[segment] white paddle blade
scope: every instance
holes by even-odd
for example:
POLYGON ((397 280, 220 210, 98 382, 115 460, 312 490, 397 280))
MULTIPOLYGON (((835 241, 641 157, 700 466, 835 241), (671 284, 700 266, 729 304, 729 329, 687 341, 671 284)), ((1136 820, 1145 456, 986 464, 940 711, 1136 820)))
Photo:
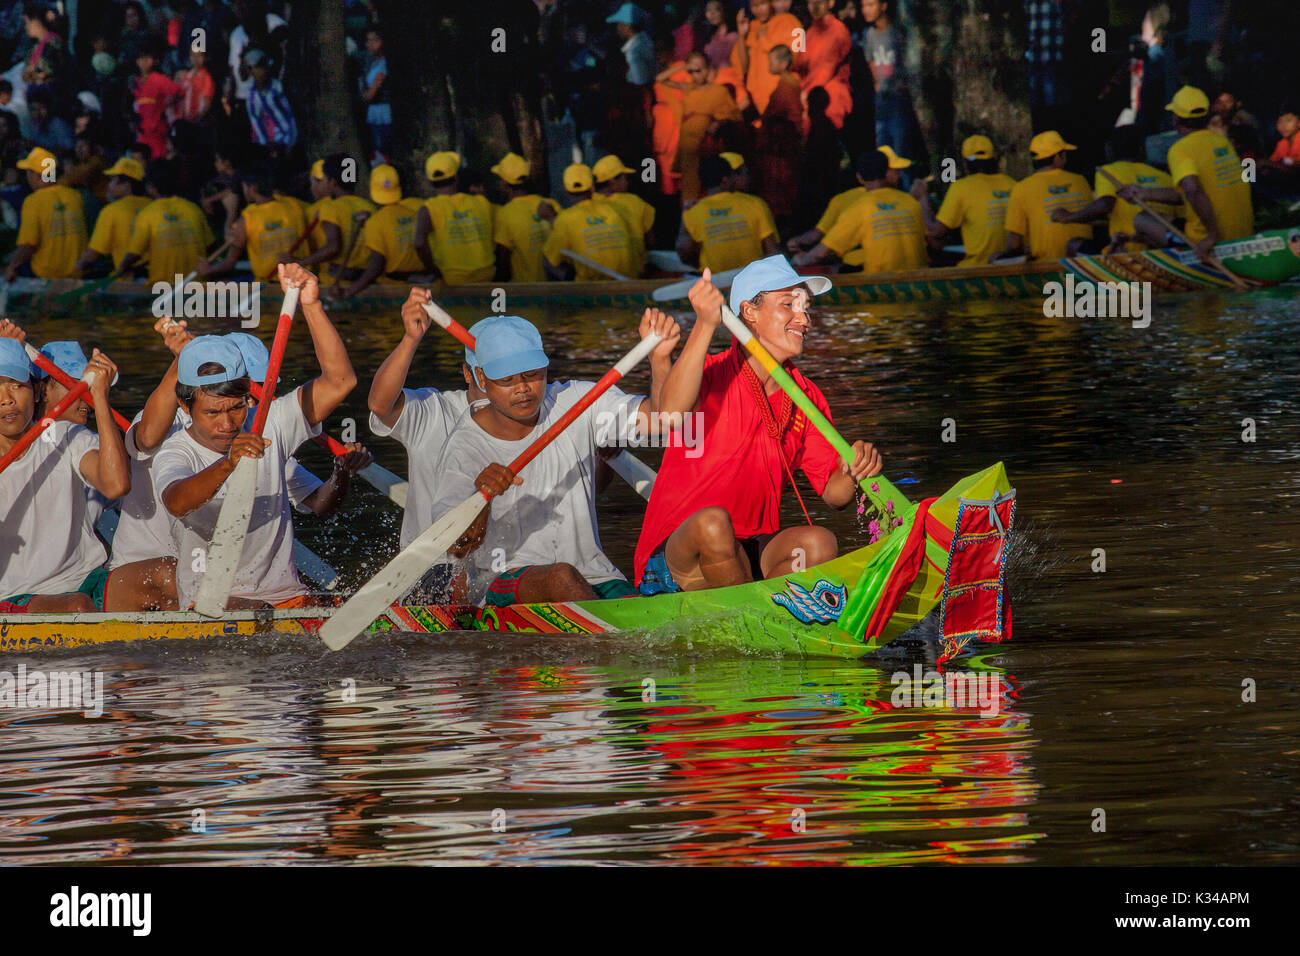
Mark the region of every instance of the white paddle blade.
POLYGON ((474 521, 486 503, 484 497, 476 492, 433 524, 332 614, 321 628, 319 634, 326 646, 335 652, 347 646, 390 606, 409 590, 432 565, 440 559, 474 521))
POLYGON ((205 616, 217 619, 224 614, 241 559, 244 541, 253 508, 257 477, 257 459, 245 457, 239 459, 231 476, 226 483, 226 491, 205 560, 205 569, 195 602, 195 610, 205 616))
POLYGON ((653 300, 657 302, 668 302, 685 298, 694 284, 700 276, 689 276, 682 280, 654 289, 651 294, 653 300))
POLYGON ((657 474, 654 470, 628 451, 624 450, 609 463, 611 468, 630 485, 645 499, 649 500, 657 474))
POLYGON ((339 583, 340 579, 337 571, 330 566, 327 562, 301 542, 295 538, 293 546, 293 551, 295 562, 299 571, 317 583, 324 589, 330 591, 334 590, 339 583))
POLYGON ((409 483, 395 474, 379 465, 372 463, 357 473, 373 487, 385 495, 400 508, 405 509, 409 490, 409 483))

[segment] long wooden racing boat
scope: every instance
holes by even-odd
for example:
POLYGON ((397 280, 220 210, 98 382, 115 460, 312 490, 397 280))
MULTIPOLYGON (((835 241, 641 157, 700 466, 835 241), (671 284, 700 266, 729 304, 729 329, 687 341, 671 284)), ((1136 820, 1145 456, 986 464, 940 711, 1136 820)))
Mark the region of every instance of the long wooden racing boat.
MULTIPOLYGON (((491 631, 583 635, 625 632, 662 634, 698 645, 733 647, 749 652, 857 658, 893 640, 938 608, 943 637, 954 644, 974 638, 995 642, 1009 636, 1009 614, 1004 617, 1002 568, 1014 516, 1014 495, 1001 462, 958 482, 942 496, 910 506, 892 531, 872 544, 825 563, 787 576, 716 590, 586 602, 518 605, 502 608, 394 605, 369 628, 369 632, 491 631)), ((227 640, 255 635, 314 635, 331 610, 317 609, 231 612, 218 621, 186 612, 0 615, 0 652, 37 652, 115 643, 183 639, 227 640)))
MULTIPOLYGON (((831 276, 834 287, 817 301, 823 305, 847 305, 889 302, 959 301, 1042 296, 1045 283, 1063 280, 1067 273, 1092 281, 1148 281, 1156 293, 1233 289, 1233 284, 1218 272, 1199 263, 1191 250, 1161 250, 1075 257, 1055 261, 963 268, 934 268, 898 273, 850 273, 831 276)), ((653 303, 651 293, 671 279, 642 279, 625 281, 512 283, 484 283, 442 286, 436 293, 443 305, 487 307, 499 301, 502 289, 511 310, 555 306, 579 307, 640 308, 653 303)), ((87 283, 80 280, 17 279, 10 287, 9 311, 11 315, 97 312, 127 310, 153 311, 160 298, 146 282, 119 282, 79 295, 87 283)), ((1265 231, 1249 238, 1216 245, 1218 257, 1251 288, 1283 282, 1300 274, 1300 227, 1265 231)), ((357 311, 391 311, 406 299, 409 285, 375 285, 337 307, 357 311)), ((263 292, 266 303, 279 302, 277 288, 269 284, 263 292)), ((685 306, 685 297, 667 305, 685 306)))

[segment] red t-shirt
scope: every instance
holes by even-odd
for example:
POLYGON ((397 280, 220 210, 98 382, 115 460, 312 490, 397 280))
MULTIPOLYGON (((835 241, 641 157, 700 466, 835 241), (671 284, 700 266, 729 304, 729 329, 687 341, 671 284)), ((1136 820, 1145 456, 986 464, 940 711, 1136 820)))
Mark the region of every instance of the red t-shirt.
POLYGON ((1270 159, 1273 162, 1281 163, 1289 160, 1293 164, 1300 164, 1300 132, 1291 137, 1280 139, 1270 159))
MULTIPOLYGON (((728 510, 738 539, 780 531, 780 498, 786 475, 780 453, 791 470, 802 469, 818 495, 841 463, 834 449, 796 407, 783 414, 790 402, 782 392, 767 396, 775 419, 787 421, 780 440, 770 436, 757 398, 742 371, 746 352, 734 341, 731 349, 706 357, 697 409, 701 414, 694 435, 688 435, 694 447, 687 448, 675 432, 666 450, 648 506, 635 554, 634 577, 639 585, 649 556, 692 514, 708 506, 720 506, 728 510)), ((786 370, 829 420, 831 413, 822 392, 791 365, 786 370)))
POLYGON ((134 89, 135 101, 135 110, 139 118, 139 140, 150 146, 153 159, 164 158, 167 152, 167 137, 169 126, 165 114, 168 99, 181 93, 182 87, 155 70, 146 76, 137 78, 134 89))

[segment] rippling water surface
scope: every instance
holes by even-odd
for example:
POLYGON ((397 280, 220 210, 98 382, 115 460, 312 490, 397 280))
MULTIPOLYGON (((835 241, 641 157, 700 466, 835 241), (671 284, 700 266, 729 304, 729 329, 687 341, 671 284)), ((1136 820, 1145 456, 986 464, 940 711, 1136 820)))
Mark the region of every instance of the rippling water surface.
MULTIPOLYGON (((1122 321, 1045 319, 1033 301, 829 311, 800 365, 827 393, 843 433, 881 444, 891 477, 916 479, 912 497, 939 493, 958 478, 1001 458, 1018 490, 1014 640, 983 651, 960 669, 992 682, 997 709, 898 707, 893 676, 911 662, 769 659, 692 647, 683 639, 467 635, 373 637, 333 657, 306 639, 133 646, 5 658, 0 667, 102 670, 107 712, 95 719, 77 712, 0 709, 0 863, 878 863, 1295 863, 1300 857, 1298 726, 1300 427, 1300 305, 1287 289, 1238 296, 1160 299, 1149 330, 1122 321), (941 442, 944 419, 953 419, 957 441, 941 442)), ((365 488, 333 520, 299 518, 299 535, 357 583, 392 555, 400 520, 383 498, 365 488)), ((75 337, 106 348, 124 367, 118 405, 135 410, 168 361, 143 318, 30 322, 35 340, 75 337)), ((538 312, 557 375, 595 378, 629 345, 636 320, 630 313, 538 312)), ((364 384, 331 424, 353 416, 364 439, 364 388, 401 330, 396 313, 336 316, 364 384)), ((641 511, 630 489, 615 487, 599 503, 609 555, 628 569, 641 511)), ((411 383, 453 387, 459 358, 450 341, 428 340, 411 383)), ((818 510, 847 547, 863 539, 854 517, 818 510)), ((285 381, 301 381, 312 352, 299 328, 285 381)), ((399 447, 371 439, 383 464, 405 471, 399 447)), ((327 462, 310 449, 300 457, 323 473, 327 462)))

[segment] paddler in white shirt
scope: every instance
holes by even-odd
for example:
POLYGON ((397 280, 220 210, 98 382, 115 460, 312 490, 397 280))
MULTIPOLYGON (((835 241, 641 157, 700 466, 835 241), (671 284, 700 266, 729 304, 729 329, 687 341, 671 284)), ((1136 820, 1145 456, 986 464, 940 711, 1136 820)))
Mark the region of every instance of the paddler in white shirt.
MULTIPOLYGON (((547 383, 549 361, 536 327, 516 316, 490 316, 469 329, 476 339, 472 374, 487 399, 451 435, 439 460, 437 498, 431 511, 434 521, 479 490, 495 496, 449 553, 455 558, 466 559, 463 599, 492 606, 627 597, 637 592, 601 550, 594 505, 597 449, 618 442, 620 423, 635 423, 636 435, 646 435, 654 409, 651 400, 610 388, 516 477, 506 467, 594 386, 588 382, 547 383)), ((658 334, 664 339, 651 354, 653 396, 671 367, 671 354, 681 335, 675 320, 657 309, 646 309, 640 324, 640 337, 658 334)))
MULTIPOLYGON (((93 377, 90 387, 98 435, 75 423, 57 420, 0 474, 0 539, 6 544, 0 556, 0 613, 92 612, 104 609, 109 576, 103 544, 92 534, 86 534, 87 487, 94 488, 111 500, 123 496, 130 489, 130 470, 121 435, 111 415, 107 392, 117 373, 116 366, 96 348, 86 367, 93 377)), ((39 387, 22 341, 0 337, 0 456, 10 451, 33 426, 39 387)))
POLYGON ((173 546, 178 557, 177 585, 180 607, 192 606, 205 565, 206 552, 221 506, 226 483, 240 457, 259 458, 255 503, 228 607, 300 607, 311 603, 293 560, 293 525, 286 475, 289 459, 301 444, 321 431, 321 423, 341 403, 357 382, 342 340, 320 305, 317 278, 296 264, 278 265, 282 285, 301 287, 300 303, 322 374, 293 392, 293 401, 272 403, 261 438, 243 431, 251 405, 251 383, 243 357, 235 343, 222 336, 200 336, 184 347, 177 363, 177 395, 181 409, 191 416, 192 424, 165 441, 155 457, 153 471, 160 502, 172 517, 173 546))

